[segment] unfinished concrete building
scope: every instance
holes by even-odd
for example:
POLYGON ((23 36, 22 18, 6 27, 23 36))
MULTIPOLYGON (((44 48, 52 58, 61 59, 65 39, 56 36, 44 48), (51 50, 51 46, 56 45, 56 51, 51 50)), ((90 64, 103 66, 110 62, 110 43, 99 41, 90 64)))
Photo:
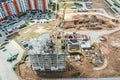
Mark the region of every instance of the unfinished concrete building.
POLYGON ((33 47, 33 48, 31 51, 30 49, 28 54, 30 62, 30 63, 32 66, 33 70, 48 71, 64 71, 66 67, 66 63, 65 59, 66 55, 65 52, 60 52, 59 54, 56 50, 55 43, 56 43, 56 39, 50 38, 50 36, 47 32, 46 34, 44 34, 37 39, 32 39, 31 38, 30 43, 33 47))
POLYGON ((81 53, 82 48, 83 50, 86 49, 90 49, 91 48, 90 39, 87 35, 74 33, 72 34, 66 34, 65 37, 65 44, 67 45, 67 49, 68 53, 81 53))

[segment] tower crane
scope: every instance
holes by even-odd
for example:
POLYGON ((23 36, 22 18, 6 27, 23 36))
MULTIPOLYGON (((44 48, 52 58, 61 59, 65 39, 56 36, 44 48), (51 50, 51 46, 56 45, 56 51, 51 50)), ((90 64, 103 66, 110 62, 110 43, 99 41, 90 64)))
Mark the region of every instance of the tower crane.
POLYGON ((62 17, 61 21, 60 26, 62 29, 62 40, 64 37, 64 27, 63 26, 65 22, 64 17, 65 17, 66 5, 66 0, 64 3, 64 8, 62 17))

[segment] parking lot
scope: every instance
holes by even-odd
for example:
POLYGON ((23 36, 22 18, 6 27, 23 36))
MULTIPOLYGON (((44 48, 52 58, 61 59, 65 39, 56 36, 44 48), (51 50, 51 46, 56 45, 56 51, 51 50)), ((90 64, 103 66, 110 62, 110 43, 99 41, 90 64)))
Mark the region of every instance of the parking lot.
POLYGON ((4 42, 6 39, 5 32, 4 34, 2 30, 0 30, 0 34, 2 35, 0 38, 0 43, 4 42))
POLYGON ((5 47, 6 51, 0 50, 0 80, 19 80, 17 76, 13 70, 12 68, 17 62, 21 60, 22 54, 23 56, 24 50, 13 40, 8 43, 10 44, 5 45, 5 47), (11 62, 7 62, 8 57, 11 57, 15 55, 16 54, 18 53, 19 54, 17 58, 18 59, 11 62))

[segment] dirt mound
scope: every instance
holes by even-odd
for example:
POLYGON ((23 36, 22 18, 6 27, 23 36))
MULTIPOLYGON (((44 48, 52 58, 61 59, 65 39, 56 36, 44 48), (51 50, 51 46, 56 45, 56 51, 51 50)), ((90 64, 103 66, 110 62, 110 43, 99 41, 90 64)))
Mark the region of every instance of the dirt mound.
POLYGON ((107 29, 111 29, 116 27, 119 25, 116 23, 120 23, 116 20, 111 19, 113 20, 111 20, 102 16, 98 15, 77 15, 73 16, 73 21, 65 21, 65 25, 64 26, 65 29, 73 29, 73 28, 77 30, 80 30, 82 27, 82 29, 95 30, 107 29))
POLYGON ((119 74, 120 72, 120 31, 117 32, 109 35, 109 51, 110 49, 109 57, 109 61, 110 65, 114 71, 118 72, 119 74))

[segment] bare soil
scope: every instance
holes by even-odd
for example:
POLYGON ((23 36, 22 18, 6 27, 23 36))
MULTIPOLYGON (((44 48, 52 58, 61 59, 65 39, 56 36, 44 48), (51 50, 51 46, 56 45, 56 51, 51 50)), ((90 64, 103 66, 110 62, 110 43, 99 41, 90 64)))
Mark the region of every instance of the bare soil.
POLYGON ((97 30, 108 29, 106 30, 111 29, 112 29, 118 26, 118 24, 116 24, 120 21, 117 21, 113 22, 112 19, 106 18, 102 16, 98 15, 78 15, 80 14, 76 15, 72 17, 74 19, 67 21, 65 21, 65 23, 64 28, 67 29, 74 29, 78 30, 82 29, 83 30, 88 30, 86 29, 91 30, 97 30))
POLYGON ((66 71, 60 72, 46 72, 34 71, 30 68, 26 67, 26 65, 25 64, 21 64, 20 67, 21 76, 19 77, 23 78, 20 80, 39 80, 45 78, 51 79, 54 78, 80 78, 78 77, 83 78, 93 78, 108 77, 119 77, 120 75, 120 48, 119 46, 115 46, 110 42, 119 42, 120 44, 120 31, 117 32, 109 35, 105 35, 106 41, 102 41, 101 45, 104 53, 107 57, 108 61, 108 66, 104 70, 96 71, 93 70, 93 65, 91 65, 88 61, 82 62, 84 63, 78 62, 72 62, 68 64, 67 62, 67 66, 66 71))
POLYGON ((85 77, 90 77, 88 75, 90 74, 87 74, 86 75, 87 71, 92 72, 92 70, 90 69, 86 69, 91 67, 89 66, 84 66, 86 65, 82 66, 81 65, 78 69, 78 64, 74 63, 71 64, 75 64, 73 68, 73 65, 67 64, 67 68, 66 71, 60 72, 46 72, 34 71, 30 68, 28 68, 24 65, 26 64, 21 64, 20 67, 20 71, 21 75, 20 76, 21 80, 38 80, 43 78, 47 78, 49 79, 52 78, 50 79, 55 78, 70 78, 85 77))
POLYGON ((37 76, 35 71, 34 71, 30 68, 26 67, 26 65, 25 64, 21 64, 20 67, 20 73, 21 75, 20 76, 21 80, 40 80, 41 78, 37 76))
POLYGON ((28 41, 32 38, 36 38, 40 36, 42 34, 47 32, 51 32, 55 27, 55 25, 51 25, 55 23, 50 23, 48 24, 35 24, 25 28, 17 33, 9 37, 9 39, 15 39, 18 43, 22 40, 24 40, 28 41))
POLYGON ((111 68, 115 71, 119 73, 119 77, 120 75, 120 31, 117 32, 112 34, 110 34, 108 38, 109 38, 109 45, 108 46, 110 47, 108 47, 110 51, 109 56, 110 54, 109 59, 109 61, 111 68))

